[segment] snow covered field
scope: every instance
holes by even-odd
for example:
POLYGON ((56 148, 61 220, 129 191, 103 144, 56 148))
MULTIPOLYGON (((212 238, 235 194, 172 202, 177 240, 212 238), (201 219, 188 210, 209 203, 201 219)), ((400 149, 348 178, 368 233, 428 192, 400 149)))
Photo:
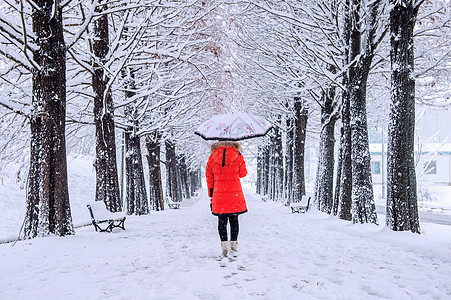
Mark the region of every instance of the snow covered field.
MULTIPOLYGON (((24 180, 17 182, 16 175, 15 166, 9 166, 10 172, 6 172, 1 179, 0 190, 0 211, 3 215, 0 219, 0 242, 7 240, 12 240, 16 239, 21 227, 26 210, 26 192, 24 180)), ((69 156, 68 159, 68 173, 69 195, 73 220, 75 226, 80 226, 91 222, 86 206, 86 201, 93 201, 95 194, 95 171, 91 159, 86 157, 69 156)))
POLYGON ((288 208, 276 203, 264 203, 248 187, 245 191, 250 212, 240 217, 239 256, 234 260, 220 259, 220 247, 216 229, 216 218, 210 214, 207 193, 202 193, 198 199, 184 202, 180 210, 168 210, 139 217, 130 216, 126 222, 126 232, 119 229, 110 234, 94 232, 93 226, 78 228, 75 236, 38 238, 17 243, 0 245, 0 299, 257 299, 451 299, 451 226, 422 223, 423 234, 398 233, 373 225, 353 225, 313 210, 305 214, 291 214, 288 208))

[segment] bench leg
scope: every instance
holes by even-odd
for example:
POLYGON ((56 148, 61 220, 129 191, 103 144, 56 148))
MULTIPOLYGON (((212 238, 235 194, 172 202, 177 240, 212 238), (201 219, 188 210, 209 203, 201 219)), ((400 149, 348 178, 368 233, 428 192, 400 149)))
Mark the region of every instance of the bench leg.
POLYGON ((112 219, 110 222, 109 220, 109 224, 107 228, 106 227, 106 231, 111 232, 112 232, 113 228, 115 227, 114 222, 112 219))
POLYGON ((96 231, 103 232, 107 232, 108 230, 108 226, 106 229, 102 229, 96 222, 93 222, 93 224, 95 228, 96 231))
POLYGON ((102 221, 102 223, 104 222, 108 222, 108 226, 107 224, 106 228, 102 229, 97 222, 93 221, 92 222, 93 225, 96 231, 103 232, 112 232, 113 228, 118 227, 122 229, 123 230, 125 230, 125 218, 123 219, 118 221, 110 220, 106 221, 102 221))
POLYGON ((96 222, 92 221, 92 225, 93 225, 97 233, 98 229, 100 230, 100 228, 97 224, 96 222))
POLYGON ((121 220, 118 226, 119 227, 124 230, 125 230, 125 219, 123 220, 121 220))
POLYGON ((103 232, 111 232, 111 223, 104 229, 103 229, 97 224, 98 223, 93 221, 92 223, 94 226, 96 231, 103 232))
POLYGON ((117 227, 123 229, 121 230, 125 230, 125 219, 123 220, 118 221, 117 225, 115 224, 114 223, 113 228, 117 227))

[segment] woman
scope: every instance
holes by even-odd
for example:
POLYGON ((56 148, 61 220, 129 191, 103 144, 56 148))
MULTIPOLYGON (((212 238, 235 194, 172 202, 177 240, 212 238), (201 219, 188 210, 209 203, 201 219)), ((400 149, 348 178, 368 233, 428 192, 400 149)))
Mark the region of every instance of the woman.
POLYGON ((238 215, 247 212, 247 207, 242 190, 240 178, 247 176, 247 171, 244 159, 241 153, 241 145, 236 142, 220 141, 211 145, 211 155, 208 160, 206 168, 206 175, 209 197, 212 197, 211 204, 212 214, 218 216, 218 230, 221 242, 222 255, 227 256, 230 251, 236 252, 238 245, 237 241, 239 230, 238 215), (231 229, 231 238, 228 242, 227 225, 229 221, 231 229))

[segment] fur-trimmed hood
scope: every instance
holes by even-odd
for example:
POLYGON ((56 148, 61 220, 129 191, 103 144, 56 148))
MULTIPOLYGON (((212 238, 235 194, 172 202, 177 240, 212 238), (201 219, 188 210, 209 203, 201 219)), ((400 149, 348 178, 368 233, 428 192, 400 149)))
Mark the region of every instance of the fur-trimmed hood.
POLYGON ((213 153, 215 149, 222 147, 233 147, 239 152, 241 152, 242 149, 240 144, 238 142, 230 141, 218 141, 220 142, 216 142, 211 145, 211 153, 213 153))

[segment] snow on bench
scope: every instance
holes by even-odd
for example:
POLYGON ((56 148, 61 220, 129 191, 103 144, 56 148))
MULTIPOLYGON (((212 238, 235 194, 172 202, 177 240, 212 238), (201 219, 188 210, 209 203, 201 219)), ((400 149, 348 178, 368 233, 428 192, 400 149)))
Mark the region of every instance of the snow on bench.
POLYGON ((107 210, 103 201, 97 201, 87 205, 87 207, 91 216, 92 223, 96 231, 105 232, 112 232, 113 228, 118 227, 125 230, 124 224, 126 217, 125 212, 120 212, 112 213, 107 210), (102 223, 107 223, 107 226, 103 228, 98 225, 102 223))
POLYGON ((168 207, 171 209, 179 209, 180 205, 180 203, 174 202, 168 202, 168 207))
POLYGON ((291 212, 294 213, 306 213, 309 209, 310 205, 311 195, 306 195, 302 197, 301 201, 305 198, 309 199, 307 201, 307 205, 302 205, 298 204, 301 202, 291 204, 291 212))

